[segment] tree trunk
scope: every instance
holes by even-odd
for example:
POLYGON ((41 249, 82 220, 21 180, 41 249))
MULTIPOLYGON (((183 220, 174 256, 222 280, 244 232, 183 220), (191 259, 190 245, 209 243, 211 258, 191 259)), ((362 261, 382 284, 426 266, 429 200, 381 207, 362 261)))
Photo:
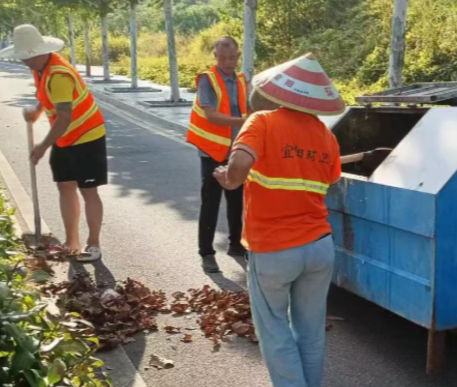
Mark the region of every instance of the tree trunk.
POLYGON ((243 58, 242 71, 246 77, 249 84, 251 82, 254 75, 254 62, 255 44, 256 22, 257 0, 245 0, 244 9, 244 35, 243 54, 243 58))
POLYGON ((390 89, 402 87, 402 77, 404 64, 405 52, 406 23, 407 17, 408 0, 395 0, 393 16, 392 22, 391 43, 389 66, 389 85, 390 89))
POLYGON ((131 8, 130 25, 130 41, 131 63, 131 87, 134 89, 138 88, 138 84, 137 61, 137 24, 136 20, 137 8, 137 4, 132 4, 131 8))
POLYGON ((91 75, 91 54, 90 33, 88 20, 84 20, 84 30, 85 50, 85 54, 86 72, 86 76, 90 77, 91 75))
POLYGON ((178 102, 180 99, 179 80, 175 38, 173 24, 173 0, 164 0, 165 28, 166 26, 167 41, 169 61, 170 72, 171 90, 171 102, 178 102))
POLYGON ((109 81, 110 79, 109 64, 109 57, 108 36, 108 19, 107 21, 108 16, 104 15, 102 18, 102 46, 103 68, 103 77, 105 81, 109 81))
POLYGON ((73 18, 71 14, 67 15, 69 34, 70 45, 71 55, 71 63, 74 68, 76 65, 76 59, 75 42, 74 29, 73 22, 73 18))

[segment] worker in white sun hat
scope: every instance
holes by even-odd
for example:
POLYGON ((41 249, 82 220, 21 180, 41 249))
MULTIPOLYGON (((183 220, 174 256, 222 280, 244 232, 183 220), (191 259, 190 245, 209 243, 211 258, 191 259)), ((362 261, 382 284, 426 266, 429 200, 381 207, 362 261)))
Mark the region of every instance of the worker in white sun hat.
POLYGON ((34 163, 38 163, 48 150, 51 149, 50 162, 54 180, 57 184, 60 194, 60 207, 66 233, 66 242, 59 248, 69 255, 84 263, 101 259, 100 236, 103 214, 103 206, 97 187, 107 184, 107 168, 106 135, 103 116, 94 99, 77 70, 57 53, 65 46, 60 39, 42 36, 33 25, 21 25, 14 29, 13 45, 0 51, 0 57, 21 60, 32 72, 37 90, 36 95, 38 101, 37 105, 24 111, 26 121, 34 123, 44 111, 51 125, 51 129, 43 141, 35 146, 30 156, 34 163), (86 247, 81 251, 79 232, 80 206, 78 195, 78 188, 84 198, 89 234, 86 247))

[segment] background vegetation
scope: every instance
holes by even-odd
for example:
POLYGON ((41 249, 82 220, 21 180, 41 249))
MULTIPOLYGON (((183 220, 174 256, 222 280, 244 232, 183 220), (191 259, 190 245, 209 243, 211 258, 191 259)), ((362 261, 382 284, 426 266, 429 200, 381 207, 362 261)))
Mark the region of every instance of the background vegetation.
MULTIPOLYGON (((393 0, 259 0, 256 54, 256 72, 309 51, 316 53, 329 75, 337 82, 347 102, 353 102, 356 95, 386 87, 393 0)), ((409 0, 405 83, 457 80, 457 2, 453 0, 409 0)), ((174 18, 177 35, 177 47, 181 87, 192 87, 196 73, 205 69, 213 63, 212 52, 212 42, 222 35, 231 34, 242 42, 243 2, 239 0, 174 0, 174 18)), ((160 2, 148 0, 141 3, 138 9, 139 51, 139 77, 163 84, 170 82, 164 28, 164 17, 160 2)), ((129 59, 129 10, 124 1, 118 0, 114 12, 109 15, 110 47, 112 70, 120 74, 128 74, 130 70, 129 59)), ((25 16, 9 18, 9 24, 27 21, 35 22, 43 31, 66 39, 68 34, 65 23, 59 15, 60 9, 50 13, 44 18, 37 18, 34 12, 42 15, 46 0, 36 0, 25 16)), ((92 57, 93 65, 101 65, 101 42, 99 20, 93 16, 91 23, 92 57)), ((84 63, 84 42, 82 36, 82 25, 77 24, 77 62, 84 63)), ((2 25, 2 11, 0 6, 0 25, 2 25)))

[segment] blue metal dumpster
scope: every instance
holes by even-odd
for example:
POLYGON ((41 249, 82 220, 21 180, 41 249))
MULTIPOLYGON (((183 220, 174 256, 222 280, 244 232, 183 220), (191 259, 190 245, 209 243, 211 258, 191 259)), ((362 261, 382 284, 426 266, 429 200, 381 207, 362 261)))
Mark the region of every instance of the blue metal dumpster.
POLYGON ((457 107, 401 107, 389 106, 373 107, 369 106, 349 108, 331 127, 339 141, 342 155, 367 151, 381 147, 393 148, 391 154, 375 169, 363 175, 360 166, 356 164, 343 166, 343 176, 339 184, 332 187, 327 199, 337 252, 337 257, 333 280, 335 284, 383 307, 429 330, 429 350, 427 368, 428 373, 439 373, 443 365, 445 336, 443 332, 457 327, 457 107))

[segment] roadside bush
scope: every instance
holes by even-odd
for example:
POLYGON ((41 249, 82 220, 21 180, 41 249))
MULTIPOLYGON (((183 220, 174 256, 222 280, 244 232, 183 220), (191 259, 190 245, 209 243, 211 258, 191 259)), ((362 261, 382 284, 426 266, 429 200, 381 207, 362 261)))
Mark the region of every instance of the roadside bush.
MULTIPOLYGON (((193 89, 196 75, 206 70, 214 64, 213 47, 215 41, 220 37, 226 35, 230 35, 236 38, 241 42, 240 36, 242 32, 240 23, 236 21, 226 23, 222 22, 217 24, 201 32, 191 39, 187 37, 177 36, 177 48, 180 86, 193 89)), ((139 49, 138 70, 138 74, 141 79, 149 80, 159 84, 168 85, 170 82, 170 77, 165 34, 144 34, 140 36, 138 45, 139 49)), ((129 55, 125 55, 116 62, 112 64, 111 68, 116 74, 123 75, 130 75, 130 60, 129 55)))
MULTIPOLYGON (((170 83, 169 62, 167 57, 163 57, 159 58, 138 58, 138 74, 141 79, 148 80, 161 85, 169 85, 170 83)), ((215 63, 212 61, 197 60, 187 57, 179 58, 178 64, 179 70, 179 83, 181 87, 193 89, 195 85, 195 79, 196 75, 206 70, 215 63)), ((130 76, 130 58, 124 57, 122 60, 112 65, 112 70, 117 74, 130 76)))
POLYGON ((93 356, 99 345, 98 340, 92 333, 93 329, 90 323, 83 321, 79 315, 74 313, 61 313, 50 300, 42 296, 31 283, 35 282, 40 283, 50 278, 46 271, 32 269, 29 261, 16 252, 21 246, 15 237, 11 217, 12 211, 5 208, 4 198, 0 197, 0 387, 49 387, 53 386, 90 387, 100 387, 112 385, 109 381, 100 379, 98 370, 104 363, 93 356))
MULTIPOLYGON (((110 62, 115 62, 125 55, 130 55, 130 39, 126 36, 114 36, 110 35, 108 39, 109 45, 109 54, 110 62)), ((93 34, 91 37, 91 60, 93 66, 100 66, 103 64, 102 53, 102 41, 100 36, 93 34)), ((76 53, 77 63, 84 64, 85 62, 85 47, 84 38, 80 36, 76 40, 76 53)), ((69 56, 69 48, 66 48, 64 52, 69 56)))

